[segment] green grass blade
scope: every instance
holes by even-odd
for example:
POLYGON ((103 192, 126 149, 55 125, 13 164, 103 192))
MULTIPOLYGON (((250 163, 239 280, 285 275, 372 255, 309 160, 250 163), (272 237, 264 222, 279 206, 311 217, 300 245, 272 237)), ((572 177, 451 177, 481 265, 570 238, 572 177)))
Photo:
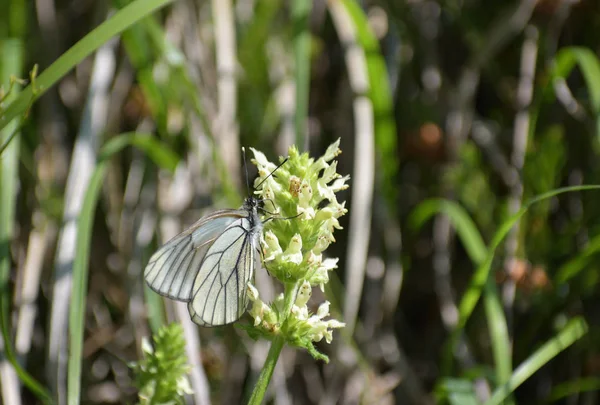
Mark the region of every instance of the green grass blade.
POLYGON ((554 279, 556 285, 564 284, 582 272, 594 257, 596 255, 600 252, 600 235, 597 235, 590 239, 584 249, 577 255, 559 268, 554 279))
POLYGON ((413 230, 417 230, 422 227, 425 222, 438 214, 444 214, 448 216, 450 220, 465 248, 471 260, 476 264, 480 264, 485 260, 487 253, 487 249, 483 240, 475 224, 465 209, 456 202, 442 199, 432 199, 421 202, 411 214, 409 218, 409 229, 413 230))
POLYGON ((472 382, 466 379, 450 378, 444 378, 436 389, 438 397, 446 398, 451 405, 477 405, 479 404, 474 391, 472 382))
MULTIPOLYGON (((527 211, 531 205, 544 200, 564 193, 578 191, 600 190, 600 186, 596 185, 588 185, 584 186, 575 186, 556 189, 538 196, 528 201, 524 205, 515 215, 508 219, 503 223, 495 234, 490 245, 485 261, 478 267, 473 276, 468 289, 464 294, 459 306, 459 321, 456 329, 452 334, 449 341, 451 350, 447 351, 447 356, 451 356, 458 342, 458 339, 468 320, 472 314, 479 299, 488 278, 496 250, 509 232, 512 227, 527 211)), ((446 365, 450 364, 447 357, 446 365)))
POLYGON ((69 340, 70 346, 68 364, 68 385, 67 400, 69 405, 78 405, 80 401, 82 357, 84 332, 88 270, 88 263, 91 246, 92 230, 95 211, 108 163, 104 161, 98 164, 91 177, 84 200, 78 224, 77 247, 73 265, 73 284, 69 317, 69 340))
POLYGON ((515 370, 509 381, 494 391, 491 398, 484 405, 496 405, 500 404, 519 386, 532 375, 556 356, 588 332, 588 328, 587 324, 583 318, 574 318, 557 335, 537 350, 519 366, 515 370))
POLYGON ((291 13, 293 27, 294 37, 295 76, 296 88, 296 108, 295 115, 296 143, 301 151, 305 150, 306 144, 310 83, 311 37, 309 19, 312 7, 312 0, 292 0, 291 13))
POLYGON ((111 38, 123 31, 156 10, 172 2, 174 0, 136 0, 118 12, 87 35, 62 55, 36 79, 36 92, 30 84, 8 107, 5 112, 0 115, 0 129, 2 129, 16 117, 23 114, 30 105, 32 101, 37 99, 56 83, 68 72, 79 63, 111 38))
POLYGON ((580 47, 567 47, 560 50, 557 55, 555 61, 555 66, 553 70, 553 76, 556 78, 566 78, 571 72, 575 65, 579 67, 586 83, 592 111, 596 118, 596 135, 600 140, 600 60, 594 51, 588 48, 580 47))
MULTIPOLYGON (((419 229, 428 220, 434 216, 442 213, 448 216, 465 248, 470 258, 476 266, 480 266, 485 261, 487 254, 487 249, 480 234, 468 213, 456 202, 447 200, 435 199, 422 202, 412 213, 409 219, 409 229, 419 229)), ((485 307, 491 338, 497 381, 504 382, 509 378, 512 371, 510 340, 504 312, 494 285, 488 282, 485 297, 485 307)))
POLYGON ((575 65, 578 65, 586 82, 589 93, 590 103, 595 112, 600 111, 600 61, 595 53, 591 49, 582 47, 567 47, 560 50, 556 57, 555 66, 553 73, 554 77, 566 78, 571 72, 575 65))
POLYGON ((107 142, 100 153, 100 158, 92 176, 85 196, 78 224, 77 239, 77 247, 73 267, 73 286, 69 318, 69 329, 70 347, 68 363, 68 405, 76 405, 80 403, 81 389, 81 376, 82 354, 85 323, 86 294, 87 290, 88 268, 94 219, 97 204, 110 158, 116 153, 128 146, 136 146, 142 150, 159 166, 172 172, 177 165, 178 157, 156 139, 146 134, 138 134, 128 133, 116 137, 107 142))
POLYGON ((590 377, 586 378, 583 378, 559 384, 553 387, 547 402, 554 402, 570 396, 585 392, 600 392, 600 377, 590 377))
POLYGON ((488 328, 490 332, 491 345, 494 359, 495 372, 495 380, 496 384, 503 384, 509 381, 512 371, 512 353, 511 342, 506 319, 501 301, 493 279, 489 278, 484 291, 484 303, 488 328))
MULTIPOLYGON (((48 391, 23 369, 17 360, 12 342, 10 321, 10 303, 9 276, 11 264, 10 243, 13 236, 13 225, 15 221, 16 197, 18 193, 18 169, 20 144, 18 140, 9 144, 0 158, 0 290, 0 327, 2 331, 2 339, 4 343, 3 354, 13 367, 21 382, 43 403, 53 403, 52 398, 48 391)), ((20 39, 6 39, 0 42, 0 84, 8 82, 11 74, 17 74, 22 70, 23 45, 20 39)), ((19 122, 15 121, 0 131, 0 143, 4 144, 5 140, 18 131, 19 122)), ((9 101, 16 96, 18 90, 16 85, 5 101, 9 101)))
POLYGON ((130 132, 132 133, 125 133, 113 138, 106 142, 101 151, 99 156, 100 160, 108 159, 114 154, 119 152, 128 146, 134 146, 145 152, 147 156, 151 158, 156 165, 161 168, 169 171, 174 172, 180 159, 179 156, 172 151, 156 138, 149 134, 130 132))

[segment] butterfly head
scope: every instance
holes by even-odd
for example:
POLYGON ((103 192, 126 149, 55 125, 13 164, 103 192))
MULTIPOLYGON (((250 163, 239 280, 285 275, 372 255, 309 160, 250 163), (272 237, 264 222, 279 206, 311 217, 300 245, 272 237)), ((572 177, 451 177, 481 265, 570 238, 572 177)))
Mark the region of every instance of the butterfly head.
POLYGON ((258 211, 263 211, 264 205, 264 201, 261 199, 256 198, 252 196, 245 198, 242 208, 247 211, 254 214, 258 215, 258 211))

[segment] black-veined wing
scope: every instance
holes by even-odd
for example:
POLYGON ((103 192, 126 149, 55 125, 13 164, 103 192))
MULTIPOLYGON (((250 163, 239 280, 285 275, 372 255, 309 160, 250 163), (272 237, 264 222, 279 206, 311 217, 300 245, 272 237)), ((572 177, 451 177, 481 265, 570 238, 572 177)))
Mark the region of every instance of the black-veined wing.
POLYGON ((193 321, 199 325, 208 326, 224 325, 235 321, 241 317, 245 311, 248 303, 246 291, 248 282, 252 279, 253 273, 261 256, 256 252, 262 224, 255 212, 248 212, 248 216, 236 220, 216 239, 209 249, 194 282, 192 294, 193 298, 188 304, 188 309, 193 321))
POLYGON ((246 210, 221 210, 201 219, 184 231, 170 240, 152 255, 145 269, 144 274, 147 283, 155 292, 173 299, 184 301, 189 301, 192 297, 192 287, 201 267, 205 255, 215 240, 233 223, 248 215, 246 210))

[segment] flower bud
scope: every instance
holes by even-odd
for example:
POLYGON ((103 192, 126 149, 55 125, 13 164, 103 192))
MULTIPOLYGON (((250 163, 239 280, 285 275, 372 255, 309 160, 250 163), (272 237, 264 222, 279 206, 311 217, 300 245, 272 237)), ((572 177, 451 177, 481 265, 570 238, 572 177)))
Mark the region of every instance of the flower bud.
POLYGON ((300 264, 303 258, 302 251, 302 240, 300 234, 295 234, 292 238, 286 250, 282 256, 282 261, 286 262, 290 262, 296 264, 300 264))
POLYGON ((312 289, 310 284, 308 281, 304 281, 302 285, 300 286, 297 297, 295 303, 296 306, 301 307, 305 307, 312 294, 312 289))

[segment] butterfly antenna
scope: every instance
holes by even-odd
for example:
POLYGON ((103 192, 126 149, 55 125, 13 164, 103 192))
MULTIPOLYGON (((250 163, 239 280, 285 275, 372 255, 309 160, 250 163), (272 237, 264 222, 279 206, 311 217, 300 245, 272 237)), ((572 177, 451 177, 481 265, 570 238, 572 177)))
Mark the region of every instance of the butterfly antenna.
POLYGON ((278 170, 281 166, 287 162, 289 158, 285 158, 276 168, 255 187, 255 189, 257 189, 268 179, 274 174, 276 170, 278 170))
POLYGON ((246 181, 247 189, 247 193, 248 197, 250 195, 249 178, 247 164, 246 162, 245 147, 242 147, 243 157, 243 161, 245 172, 246 181))

